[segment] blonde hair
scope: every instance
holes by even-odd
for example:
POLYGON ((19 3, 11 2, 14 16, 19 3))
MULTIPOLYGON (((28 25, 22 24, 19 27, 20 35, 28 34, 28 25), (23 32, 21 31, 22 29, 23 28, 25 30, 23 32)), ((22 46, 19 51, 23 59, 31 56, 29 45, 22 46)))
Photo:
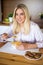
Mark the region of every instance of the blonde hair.
POLYGON ((30 27, 30 17, 28 9, 24 4, 20 4, 14 9, 13 20, 13 33, 19 33, 20 31, 20 25, 17 23, 15 18, 17 9, 22 9, 24 11, 26 18, 24 22, 24 27, 23 25, 24 29, 24 33, 29 33, 30 27))

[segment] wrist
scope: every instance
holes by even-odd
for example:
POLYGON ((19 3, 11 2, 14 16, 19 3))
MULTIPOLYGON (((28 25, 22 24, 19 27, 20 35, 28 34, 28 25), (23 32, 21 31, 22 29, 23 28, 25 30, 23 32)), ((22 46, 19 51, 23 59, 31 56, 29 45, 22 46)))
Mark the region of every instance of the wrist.
POLYGON ((38 44, 30 44, 29 43, 28 48, 38 48, 37 45, 38 44))
POLYGON ((43 48, 43 43, 38 42, 36 43, 38 48, 43 48))

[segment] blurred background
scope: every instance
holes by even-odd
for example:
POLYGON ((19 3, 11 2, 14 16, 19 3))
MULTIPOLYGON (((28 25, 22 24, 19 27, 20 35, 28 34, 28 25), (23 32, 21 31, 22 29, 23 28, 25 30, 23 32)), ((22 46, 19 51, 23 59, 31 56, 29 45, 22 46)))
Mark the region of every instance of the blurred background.
POLYGON ((15 8, 17 4, 23 3, 24 4, 28 7, 30 14, 31 20, 32 20, 37 23, 40 27, 41 28, 43 28, 43 0, 0 0, 0 23, 6 23, 7 22, 8 24, 9 20, 8 18, 10 14, 10 17, 12 13, 13 15, 14 8, 15 8))

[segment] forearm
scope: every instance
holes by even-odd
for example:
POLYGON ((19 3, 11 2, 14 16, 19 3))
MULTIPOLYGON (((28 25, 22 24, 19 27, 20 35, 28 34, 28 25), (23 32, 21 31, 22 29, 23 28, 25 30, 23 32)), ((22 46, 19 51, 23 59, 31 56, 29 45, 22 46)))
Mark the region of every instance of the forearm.
POLYGON ((27 43, 23 43, 21 42, 19 46, 17 44, 16 48, 17 46, 17 49, 22 50, 26 50, 34 48, 38 48, 36 42, 35 44, 27 43))
POLYGON ((34 44, 28 44, 28 48, 38 48, 36 43, 34 44))
POLYGON ((26 50, 34 48, 33 49, 35 48, 39 48, 40 49, 37 44, 38 43, 26 43, 20 42, 20 45, 16 47, 21 50, 26 50))
POLYGON ((34 48, 38 48, 36 43, 33 44, 29 43, 23 43, 24 48, 27 49, 34 48))

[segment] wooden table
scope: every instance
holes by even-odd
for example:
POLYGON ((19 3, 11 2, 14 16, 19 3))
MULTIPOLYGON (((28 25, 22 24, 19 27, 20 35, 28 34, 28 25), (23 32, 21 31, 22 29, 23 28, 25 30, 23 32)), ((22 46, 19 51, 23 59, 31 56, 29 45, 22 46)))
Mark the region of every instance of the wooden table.
MULTIPOLYGON (((12 53, 0 52, 0 65, 43 65, 43 58, 42 58, 39 60, 28 60, 22 55, 12 54, 12 53)), ((43 53, 43 48, 42 48, 38 50, 41 51, 39 52, 43 53)), ((3 45, 2 46, 0 42, 0 49, 3 45)), ((10 47, 11 47, 11 46, 10 45, 10 47)))
POLYGON ((39 60, 27 60, 24 56, 13 54, 8 53, 0 52, 0 65, 43 65, 43 58, 42 58, 39 60))

